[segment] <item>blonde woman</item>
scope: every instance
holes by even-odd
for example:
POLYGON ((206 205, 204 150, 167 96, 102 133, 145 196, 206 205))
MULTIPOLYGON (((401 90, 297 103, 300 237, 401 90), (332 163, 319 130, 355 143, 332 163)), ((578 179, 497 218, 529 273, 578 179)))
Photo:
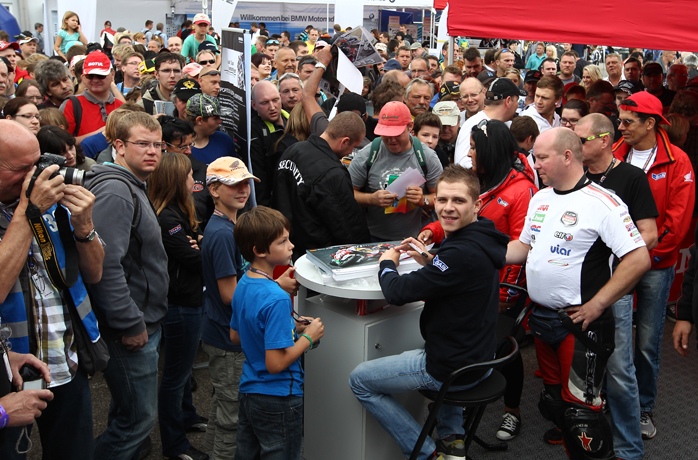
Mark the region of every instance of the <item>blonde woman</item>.
POLYGON ((548 45, 546 48, 546 57, 548 57, 552 58, 557 61, 558 60, 557 51, 554 45, 548 45))
POLYGON ((583 69, 582 82, 579 84, 587 89, 590 88, 592 84, 599 80, 603 80, 600 69, 596 64, 591 64, 584 67, 583 69))

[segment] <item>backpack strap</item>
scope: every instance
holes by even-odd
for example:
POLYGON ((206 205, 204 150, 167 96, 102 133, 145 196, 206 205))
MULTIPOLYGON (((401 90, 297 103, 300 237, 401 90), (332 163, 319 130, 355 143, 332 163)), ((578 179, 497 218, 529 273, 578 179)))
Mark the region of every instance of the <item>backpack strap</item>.
POLYGON ((416 137, 412 136, 413 143, 413 147, 415 151, 419 164, 422 169, 425 179, 427 178, 428 170, 424 153, 423 147, 420 140, 416 137))
POLYGON ((75 124, 73 135, 74 137, 78 137, 78 134, 81 126, 82 112, 82 107, 80 102, 77 96, 69 96, 72 103, 73 112, 75 124))

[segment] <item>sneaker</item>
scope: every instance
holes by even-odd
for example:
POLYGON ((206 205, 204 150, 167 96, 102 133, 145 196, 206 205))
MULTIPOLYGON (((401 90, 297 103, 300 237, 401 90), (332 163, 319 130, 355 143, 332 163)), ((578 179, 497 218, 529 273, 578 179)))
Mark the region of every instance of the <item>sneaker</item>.
POLYGON ((674 303, 669 305, 668 305, 666 309, 666 318, 671 321, 675 323, 677 321, 676 304, 674 303))
POLYGON ((556 427, 553 427, 545 432, 543 438, 544 442, 555 445, 562 444, 562 435, 561 430, 556 427))
POLYGON ((440 459, 439 455, 443 455, 443 460, 466 460, 464 440, 456 437, 456 435, 451 435, 444 439, 437 440, 436 445, 436 459, 440 459))
POLYGON ((152 450, 152 440, 149 435, 147 436, 141 444, 138 451, 139 452, 138 456, 139 460, 143 460, 149 456, 152 450))
POLYGON ((642 438, 645 439, 651 439, 655 437, 657 433, 656 427, 653 422, 653 416, 651 412, 647 412, 643 411, 641 414, 641 421, 640 419, 642 438))
POLYGON ((191 446, 188 450, 181 454, 176 457, 163 457, 167 460, 171 459, 192 460, 209 460, 209 455, 191 446))
POLYGON ((510 440, 514 438, 520 433, 521 425, 521 420, 516 415, 506 412, 502 417, 502 422, 496 434, 497 439, 502 441, 506 441, 510 440))
POLYGON ((188 433, 195 432, 206 432, 207 428, 208 421, 207 417, 199 416, 199 420, 193 424, 191 426, 187 427, 185 431, 188 433))

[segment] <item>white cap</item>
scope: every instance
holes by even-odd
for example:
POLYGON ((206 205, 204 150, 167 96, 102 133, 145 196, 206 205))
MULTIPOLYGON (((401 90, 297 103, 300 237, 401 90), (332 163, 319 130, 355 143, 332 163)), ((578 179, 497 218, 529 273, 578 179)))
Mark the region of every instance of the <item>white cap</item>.
POLYGON ((456 103, 452 101, 446 101, 442 102, 438 102, 434 107, 432 112, 437 115, 438 115, 443 125, 454 126, 458 125, 460 112, 456 103))

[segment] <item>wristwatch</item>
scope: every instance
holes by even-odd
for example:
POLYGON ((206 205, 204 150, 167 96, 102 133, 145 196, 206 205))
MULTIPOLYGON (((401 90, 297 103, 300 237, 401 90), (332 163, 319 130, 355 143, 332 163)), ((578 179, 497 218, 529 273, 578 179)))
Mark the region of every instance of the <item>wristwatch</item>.
POLYGON ((327 69, 327 67, 322 63, 318 61, 315 66, 315 68, 321 68, 326 71, 327 69))
POLYGON ((424 200, 424 205, 425 207, 429 206, 429 201, 427 195, 425 195, 423 196, 424 200))
POLYGON ((93 241, 97 235, 97 231, 93 228, 87 235, 86 237, 82 238, 80 238, 74 235, 75 240, 78 242, 83 243, 87 243, 93 241))

